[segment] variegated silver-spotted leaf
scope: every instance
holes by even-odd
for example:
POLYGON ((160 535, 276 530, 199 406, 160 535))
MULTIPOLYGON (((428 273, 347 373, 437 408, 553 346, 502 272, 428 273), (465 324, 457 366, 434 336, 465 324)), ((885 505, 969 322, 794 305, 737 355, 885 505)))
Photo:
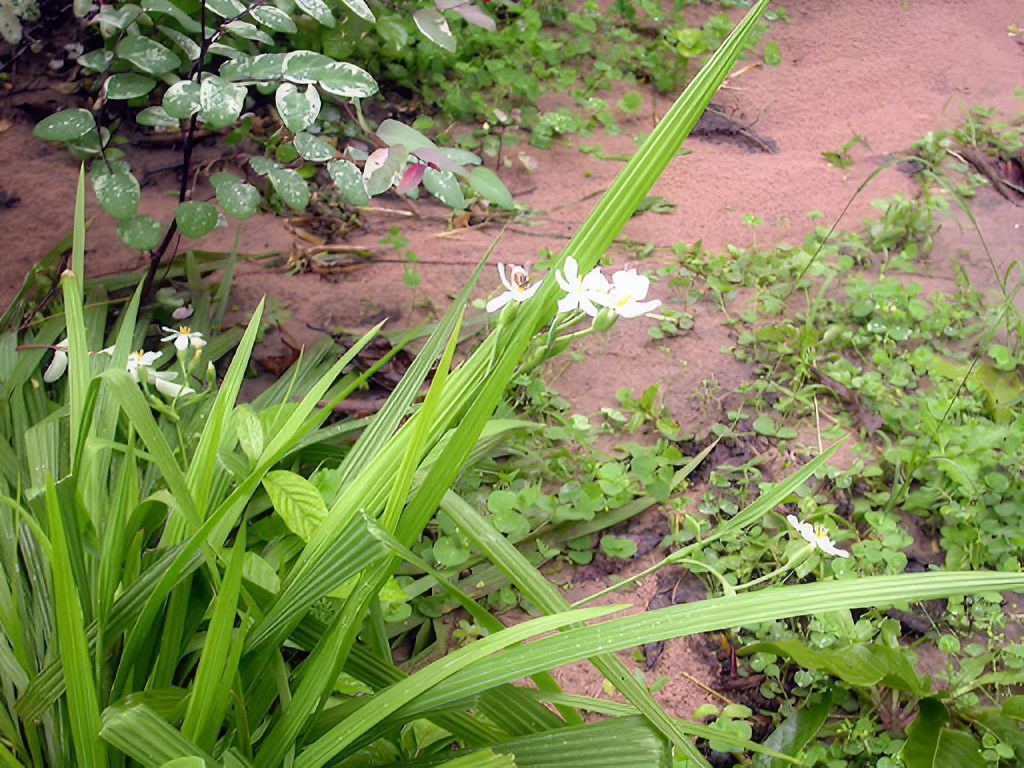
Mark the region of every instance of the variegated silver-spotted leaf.
POLYGON ((186 35, 175 29, 162 25, 158 25, 158 29, 178 46, 188 59, 192 61, 198 59, 201 51, 199 45, 186 35))
POLYGON ((378 88, 377 84, 371 75, 355 65, 345 62, 333 62, 320 69, 318 80, 321 88, 330 93, 345 98, 365 98, 371 96, 377 92, 378 88))
POLYGON ((10 45, 16 45, 22 41, 23 31, 20 19, 11 11, 0 6, 0 37, 10 45))
POLYGON ((249 80, 258 81, 267 81, 281 79, 284 75, 285 61, 287 54, 279 53, 261 54, 251 57, 242 57, 224 63, 220 69, 220 76, 225 79, 231 81, 249 80))
POLYGON ((247 91, 245 87, 227 81, 217 76, 209 76, 203 79, 200 89, 200 104, 199 117, 207 127, 215 129, 226 127, 236 121, 242 108, 247 91))
POLYGON ((334 17, 324 0, 295 0, 295 3, 307 14, 323 25, 329 27, 333 27, 336 23, 334 17))
POLYGON ((222 18, 233 18, 242 14, 245 12, 245 5, 239 0, 206 0, 206 8, 222 18))
POLYGON ((218 201, 226 214, 237 220, 246 220, 255 214, 259 209, 260 197, 259 191, 254 187, 231 174, 222 172, 211 176, 210 180, 215 190, 218 201))
POLYGON ((140 198, 140 185, 125 163, 114 163, 109 170, 104 164, 97 160, 92 176, 93 190, 101 206, 108 214, 117 219, 121 220, 133 218, 137 211, 140 198))
POLYGON ((199 33, 201 28, 199 23, 187 13, 168 0, 143 0, 142 7, 148 14, 165 15, 172 17, 180 25, 182 29, 190 33, 199 33))
POLYGON ((279 167, 278 165, 264 156, 255 155, 250 157, 249 164, 257 175, 263 176, 268 174, 273 170, 279 167))
POLYGON ((139 35, 128 35, 119 42, 116 50, 119 57, 131 63, 138 69, 148 74, 159 76, 175 70, 181 65, 181 59, 169 49, 155 40, 139 35))
POLYGON ((377 22, 375 17, 368 5, 362 0, 341 0, 351 11, 364 20, 373 23, 377 22))
POLYGON ((286 168, 274 167, 267 174, 273 187, 282 200, 291 208, 297 210, 304 210, 309 203, 311 195, 308 184, 296 171, 286 168))
POLYGON ((144 109, 137 113, 135 117, 136 123, 143 126, 165 128, 177 128, 179 125, 179 121, 168 114, 162 106, 152 106, 144 109))
POLYGON ((418 28, 430 41, 451 52, 456 51, 456 40, 441 12, 434 8, 416 10, 412 15, 415 23, 418 28))
POLYGON ((175 219, 181 233, 186 237, 196 239, 203 237, 216 227, 218 220, 218 214, 216 209, 211 203, 205 202, 190 201, 179 204, 175 213, 175 219))
POLYGON ((33 132, 36 137, 50 141, 72 142, 84 136, 91 131, 95 131, 96 124, 92 113, 85 109, 66 109, 49 116, 36 125, 33 132))
POLYGON ((169 116, 179 119, 187 119, 200 110, 200 85, 191 80, 181 80, 170 86, 164 94, 162 105, 169 116))
POLYGON ((236 47, 228 43, 234 43, 228 38, 220 38, 228 42, 219 42, 213 43, 209 46, 208 50, 211 55, 221 56, 232 60, 247 56, 236 47))
POLYGON ((445 205, 455 209, 462 209, 466 208, 466 202, 460 186, 454 174, 446 170, 436 170, 429 168, 424 172, 423 186, 436 198, 445 205))
POLYGON ((262 43, 266 45, 274 45, 274 39, 251 23, 240 20, 236 20, 224 26, 230 33, 240 37, 262 43))
POLYGON ((159 244, 162 233, 162 227, 159 222, 146 215, 141 215, 118 222, 117 233, 122 241, 131 248, 141 251, 153 250, 159 244))
POLYGON ((109 76, 104 85, 104 90, 107 100, 127 100, 140 97, 150 92, 156 86, 156 81, 149 77, 133 73, 123 73, 109 76))
POLYGON ((363 174, 368 194, 374 196, 381 194, 393 186, 399 179, 409 152, 399 144, 389 147, 376 150, 371 154, 364 165, 363 174))
POLYGON ((300 132, 295 135, 293 142, 295 149, 304 160, 311 162, 322 163, 333 159, 337 153, 334 147, 327 142, 306 132, 300 132))
POLYGON ((333 59, 322 54, 306 50, 297 50, 286 54, 284 59, 283 70, 284 77, 290 81, 299 84, 308 84, 316 82, 319 78, 320 70, 330 64, 335 63, 333 59))
POLYGON ((347 202, 353 205, 366 205, 370 200, 362 172, 353 164, 345 160, 335 160, 327 164, 327 169, 332 179, 347 202))
POLYGON ((97 49, 81 55, 77 58, 76 62, 84 68, 93 72, 104 72, 107 70, 114 59, 114 52, 103 49, 97 49))
POLYGON ((251 9, 250 14, 257 22, 274 31, 287 34, 291 34, 297 31, 297 27, 289 15, 280 9, 272 6, 264 6, 251 9))
POLYGON ((294 133, 299 133, 312 125, 321 109, 321 98, 315 86, 309 84, 303 91, 291 83, 284 83, 277 89, 275 100, 277 109, 288 130, 294 133))

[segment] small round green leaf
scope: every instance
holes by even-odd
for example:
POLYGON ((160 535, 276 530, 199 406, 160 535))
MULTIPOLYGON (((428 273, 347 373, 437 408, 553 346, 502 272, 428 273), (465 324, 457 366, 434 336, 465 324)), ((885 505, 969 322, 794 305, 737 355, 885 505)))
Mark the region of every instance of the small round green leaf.
POLYGON ((66 109, 44 118, 35 128, 33 132, 35 136, 44 140, 70 142, 80 138, 95 129, 95 121, 92 114, 87 109, 66 109))
POLYGON ((164 95, 162 104, 167 114, 176 119, 187 119, 200 110, 200 86, 192 80, 182 80, 175 83, 168 88, 164 95))
POLYGON ((10 45, 16 45, 21 42, 23 32, 20 20, 14 13, 6 8, 0 7, 0 37, 10 45))
POLYGON ((504 184, 491 170, 482 166, 478 166, 472 169, 467 177, 470 184, 479 195, 498 206, 507 209, 513 209, 514 201, 510 193, 504 184))
POLYGON ((175 219, 179 229, 184 236, 194 239, 201 238, 213 230, 217 223, 218 218, 216 208, 209 202, 192 202, 180 203, 175 212, 175 219))
POLYGON ((119 222, 117 229, 118 236, 127 246, 140 251, 150 251, 158 246, 162 233, 162 227, 159 222, 146 215, 141 215, 119 222))
POLYGON ((321 109, 321 98, 315 86, 309 84, 303 91, 291 83, 284 83, 278 89, 275 96, 276 107, 286 127, 293 133, 298 133, 306 129, 313 124, 321 109))
POLYGON ((337 187, 347 202, 353 205, 366 205, 370 200, 361 171, 353 164, 345 160, 335 160, 327 164, 327 169, 337 187))
POLYGON ((259 191, 251 185, 228 173, 218 173, 211 177, 211 182, 215 188, 217 199, 226 214, 238 220, 246 220, 255 214, 259 209, 260 199, 259 191))
POLYGON ((114 58, 114 52, 100 48, 89 52, 78 57, 77 63, 86 69, 95 72, 103 72, 108 69, 114 58))
POLYGON ((312 162, 322 163, 333 159, 336 154, 335 148, 327 142, 306 132, 301 132, 295 135, 293 142, 295 148, 303 159, 312 162))
POLYGON ((309 203, 311 195, 308 185, 297 172, 291 169, 274 167, 268 174, 271 183, 277 193, 288 206, 296 210, 304 210, 309 203))
POLYGON ((117 47, 117 55, 132 64, 138 69, 148 74, 159 76, 175 70, 181 65, 181 60, 177 55, 160 43, 150 38, 139 35, 128 35, 121 40, 117 47))
POLYGON ((107 99, 112 100, 128 100, 143 96, 150 92, 155 86, 156 82, 153 78, 133 73, 112 74, 104 85, 107 99))
POLYGON ((210 128, 215 129, 227 127, 236 121, 242 108, 247 91, 245 87, 227 81, 217 76, 210 76, 203 79, 200 89, 199 99, 200 103, 200 119, 210 128))
POLYGON ((140 196, 140 184, 125 164, 116 164, 112 170, 104 169, 93 174, 93 189, 102 208, 110 215, 117 219, 131 219, 137 212, 140 196))
POLYGON ((423 184, 427 191, 444 204, 455 209, 462 209, 466 208, 466 202, 459 183, 452 172, 444 170, 439 171, 429 168, 424 172, 423 184))

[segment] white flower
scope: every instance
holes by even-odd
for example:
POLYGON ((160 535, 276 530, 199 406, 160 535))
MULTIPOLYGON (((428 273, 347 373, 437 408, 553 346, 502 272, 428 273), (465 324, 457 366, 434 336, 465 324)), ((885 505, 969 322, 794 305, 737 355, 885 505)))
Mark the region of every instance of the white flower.
POLYGON ((195 390, 190 387, 177 384, 172 381, 178 376, 175 372, 163 371, 154 371, 149 368, 148 373, 149 380, 161 394, 174 399, 187 394, 194 394, 195 390))
POLYGON ((130 353, 127 362, 126 369, 137 382, 139 379, 139 368, 149 368, 162 356, 157 352, 147 352, 140 350, 130 353))
POLYGON ((47 383, 52 383, 58 380, 66 371, 69 359, 67 354, 69 344, 68 339, 65 339, 55 345, 53 358, 43 375, 43 381, 47 383))
POLYGON ((660 300, 645 301, 650 284, 650 280, 645 276, 638 274, 635 269, 627 269, 616 272, 612 275, 610 291, 605 295, 594 295, 594 301, 613 310, 618 315, 625 318, 635 318, 653 311, 661 305, 660 300))
POLYGON ((845 550, 837 548, 835 544, 828 535, 827 531, 820 525, 815 526, 801 521, 793 514, 788 514, 787 519, 791 526, 798 531, 803 538, 813 547, 835 557, 848 558, 850 553, 845 550))
POLYGON ((556 272, 555 277, 560 287, 566 291, 566 295, 558 302, 558 311, 562 313, 569 312, 578 308, 591 317, 597 317, 599 309, 595 304, 610 291, 611 286, 597 266, 584 276, 579 275, 579 266, 574 257, 568 257, 565 262, 562 272, 556 272))
POLYGON ((511 301, 523 302, 533 296, 539 288, 541 283, 530 284, 528 272, 524 266, 508 264, 508 276, 506 276, 506 265, 500 262, 497 266, 500 280, 506 291, 489 301, 486 306, 486 312, 495 312, 501 309, 511 301))
POLYGON ((189 326, 183 325, 176 329, 161 325, 161 330, 166 331, 169 335, 160 339, 164 342, 173 342, 176 349, 180 352, 184 352, 190 346, 198 350, 205 346, 206 343, 201 333, 197 331, 192 331, 189 326))

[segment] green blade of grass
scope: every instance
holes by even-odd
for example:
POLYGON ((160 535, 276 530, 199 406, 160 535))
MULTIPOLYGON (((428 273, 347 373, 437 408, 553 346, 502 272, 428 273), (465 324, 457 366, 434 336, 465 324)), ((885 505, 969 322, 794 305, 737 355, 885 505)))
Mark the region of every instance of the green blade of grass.
POLYGON ((184 736, 145 704, 114 705, 103 712, 102 728, 99 732, 104 740, 147 768, 160 768, 170 761, 184 757, 198 757, 210 768, 218 768, 221 764, 184 736))
POLYGON ((83 421, 91 372, 91 365, 83 313, 81 284, 79 278, 72 271, 65 271, 61 277, 61 283, 65 304, 68 346, 68 391, 70 442, 71 448, 70 457, 73 464, 77 458, 76 452, 80 445, 79 432, 88 430, 88 425, 83 421))

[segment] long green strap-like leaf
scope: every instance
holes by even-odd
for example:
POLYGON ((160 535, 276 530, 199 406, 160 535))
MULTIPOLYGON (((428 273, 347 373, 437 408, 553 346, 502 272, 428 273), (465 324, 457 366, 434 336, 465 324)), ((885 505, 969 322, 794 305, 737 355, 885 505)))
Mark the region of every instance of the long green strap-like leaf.
POLYGON ((107 764, 105 746, 99 738, 100 720, 99 704, 90 662, 80 598, 74 582, 63 518, 59 505, 56 488, 51 478, 46 487, 46 503, 51 544, 51 565, 55 603, 54 608, 61 661, 68 686, 68 715, 70 719, 73 747, 79 765, 85 768, 100 768, 107 764))
POLYGON ((295 768, 319 768, 344 749, 347 745, 398 709, 421 692, 427 691, 460 670, 464 670, 493 654, 509 646, 569 624, 588 620, 620 610, 623 606, 604 606, 592 613, 570 611, 556 615, 537 618, 496 633, 457 650, 385 690, 300 753, 295 762, 295 768))
POLYGON ((511 648, 451 677, 408 705, 409 709, 399 712, 406 716, 415 711, 425 711, 541 670, 550 669, 598 654, 615 652, 638 645, 684 636, 835 610, 897 605, 903 603, 985 592, 1024 591, 1024 573, 976 572, 938 572, 846 579, 772 588, 728 597, 716 598, 664 608, 575 629, 535 641, 522 648, 511 648))

